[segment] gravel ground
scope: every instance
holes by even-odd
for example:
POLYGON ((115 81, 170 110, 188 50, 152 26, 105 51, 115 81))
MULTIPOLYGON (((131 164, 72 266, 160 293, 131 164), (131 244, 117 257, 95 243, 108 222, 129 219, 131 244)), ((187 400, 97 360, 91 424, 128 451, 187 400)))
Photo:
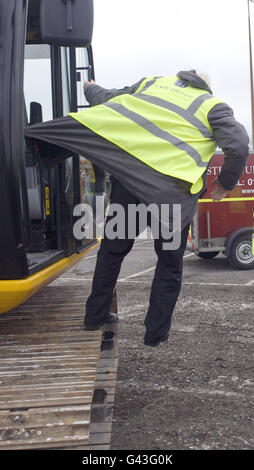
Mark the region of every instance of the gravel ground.
MULTIPOLYGON (((132 450, 235 449, 254 449, 253 421, 254 375, 253 346, 254 341, 253 322, 254 301, 253 296, 254 286, 244 286, 251 278, 250 272, 231 272, 224 257, 207 261, 201 260, 195 257, 186 259, 186 272, 183 280, 191 278, 196 281, 195 270, 200 274, 200 265, 207 273, 207 277, 201 280, 209 285, 184 283, 181 294, 176 307, 169 341, 156 348, 150 348, 143 345, 144 328, 143 323, 148 302, 152 273, 127 280, 118 284, 118 306, 120 318, 118 339, 119 343, 119 363, 111 449, 132 450), (233 284, 232 277, 238 275, 239 285, 214 285, 213 275, 218 279, 219 274, 215 270, 220 270, 224 284, 233 284)), ((131 257, 126 263, 125 271, 132 262, 131 257)), ((144 257, 144 252, 139 251, 139 257, 144 257)), ((140 272, 143 266, 139 265, 140 272)))
MULTIPOLYGON (((119 347, 119 362, 111 444, 111 450, 175 450, 254 449, 253 416, 254 386, 254 336, 253 323, 254 301, 254 271, 235 271, 229 265, 226 258, 221 255, 209 260, 202 260, 189 252, 185 253, 183 287, 174 314, 169 341, 151 349, 143 344, 144 322, 156 260, 152 242, 137 240, 131 253, 126 257, 122 267, 117 288, 118 310, 120 317, 118 337, 119 347)), ((90 291, 96 257, 96 251, 66 275, 66 282, 82 282, 86 291, 90 291)))

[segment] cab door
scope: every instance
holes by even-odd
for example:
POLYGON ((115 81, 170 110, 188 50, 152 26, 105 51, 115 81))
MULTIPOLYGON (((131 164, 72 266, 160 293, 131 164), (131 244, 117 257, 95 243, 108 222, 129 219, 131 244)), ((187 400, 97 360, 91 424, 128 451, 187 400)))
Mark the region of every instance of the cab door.
MULTIPOLYGON (((37 151, 37 159, 33 148, 31 153, 34 157, 26 160, 26 169, 30 212, 32 228, 32 243, 29 250, 29 257, 35 259, 38 252, 49 252, 50 257, 55 249, 60 256, 61 249, 68 256, 87 247, 95 242, 95 237, 79 239, 75 238, 73 231, 76 219, 74 212, 75 207, 81 203, 93 205, 95 194, 99 187, 100 191, 104 193, 104 172, 96 172, 91 162, 80 156, 74 155, 62 161, 51 165, 50 158, 55 162, 54 155, 47 155, 46 159, 41 158, 37 151)), ((28 124, 34 124, 41 121, 46 121, 66 115, 71 112, 88 106, 83 93, 83 82, 87 79, 94 76, 91 46, 84 48, 62 47, 31 43, 26 45, 25 81, 24 90, 26 105, 28 112, 28 124)))
POLYGON ((0 135, 0 188, 1 192, 0 203, 0 280, 19 279, 28 275, 28 268, 26 252, 30 244, 30 224, 25 174, 23 120, 24 119, 23 84, 24 50, 27 8, 27 1, 1 0, 0 5, 0 123, 1 130, 0 135))

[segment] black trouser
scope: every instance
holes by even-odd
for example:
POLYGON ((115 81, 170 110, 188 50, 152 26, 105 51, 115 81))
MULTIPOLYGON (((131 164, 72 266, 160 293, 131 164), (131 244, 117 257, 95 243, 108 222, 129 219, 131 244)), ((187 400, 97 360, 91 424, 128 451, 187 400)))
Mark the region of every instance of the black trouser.
MULTIPOLYGON (((146 339, 149 341, 157 340, 169 332, 171 324, 171 319, 173 311, 181 289, 183 257, 186 245, 189 229, 189 225, 182 230, 181 245, 178 250, 162 250, 162 244, 165 240, 161 238, 154 240, 154 246, 158 259, 152 284, 148 311, 145 319, 146 335, 146 339)), ((94 325, 100 322, 103 318, 110 310, 114 290, 124 257, 128 254, 132 247, 135 239, 124 239, 118 239, 110 240, 104 237, 98 252, 91 294, 88 299, 86 305, 86 312, 85 323, 88 325, 94 325)), ((111 203, 117 203, 122 205, 125 209, 125 221, 127 227, 128 219, 127 214, 128 204, 138 204, 141 202, 134 196, 117 181, 113 180, 111 196, 111 203)))

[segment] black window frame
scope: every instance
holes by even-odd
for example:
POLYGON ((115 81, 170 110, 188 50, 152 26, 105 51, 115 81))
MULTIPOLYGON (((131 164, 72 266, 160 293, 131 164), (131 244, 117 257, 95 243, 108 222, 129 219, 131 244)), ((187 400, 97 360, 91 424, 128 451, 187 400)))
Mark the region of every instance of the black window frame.
MULTIPOLYGON (((26 36, 27 19, 29 0, 0 0, 0 81, 2 85, 0 89, 0 147, 0 188, 1 192, 0 205, 0 280, 24 279, 35 272, 28 267, 27 253, 31 240, 31 229, 25 168, 24 112, 24 60, 26 36)), ((63 257, 81 251, 94 241, 79 241, 74 239, 72 231, 73 221, 69 210, 66 206, 63 183, 64 179, 64 163, 58 163, 56 172, 58 184, 57 191, 58 216, 57 249, 63 249, 63 257)), ((52 86, 53 118, 63 116, 62 82, 61 71, 61 51, 59 46, 51 46, 52 62, 52 86)), ((77 110, 76 66, 74 62, 75 48, 70 48, 71 108, 72 112, 77 110)), ((73 176, 79 182, 79 158, 73 157, 73 176)), ((74 205, 80 204, 80 189, 77 183, 74 194, 74 205)), ((92 49, 90 45, 87 49, 89 61, 92 68, 92 79, 94 77, 92 49)), ((38 266, 37 270, 44 269, 45 265, 38 266)))

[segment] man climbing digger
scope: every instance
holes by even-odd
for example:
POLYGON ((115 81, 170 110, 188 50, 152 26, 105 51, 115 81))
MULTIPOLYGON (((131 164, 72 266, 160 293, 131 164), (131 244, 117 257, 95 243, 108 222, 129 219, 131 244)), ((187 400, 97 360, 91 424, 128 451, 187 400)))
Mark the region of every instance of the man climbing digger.
MULTIPOLYGON (((128 219, 128 209, 130 205, 137 206, 141 203, 158 207, 161 226, 153 241, 158 259, 152 284, 148 310, 145 320, 146 333, 144 341, 146 345, 155 346, 168 339, 172 315, 181 288, 183 257, 190 225, 199 199, 205 191, 207 167, 218 145, 225 154, 224 164, 218 177, 214 182, 213 200, 221 200, 229 190, 233 189, 241 175, 248 157, 248 136, 243 126, 235 120, 232 109, 225 103, 213 96, 208 80, 193 70, 179 72, 176 76, 144 78, 132 86, 117 90, 104 89, 90 80, 84 84, 85 97, 92 107, 77 113, 27 128, 25 134, 29 137, 42 140, 78 155, 83 155, 96 165, 110 173, 112 181, 111 203, 118 203, 123 207, 125 231, 122 237, 110 238, 106 231, 98 252, 91 294, 86 302, 85 328, 96 329, 105 323, 115 322, 119 319, 110 309, 113 293, 124 257, 131 250, 135 238, 140 232, 139 227, 129 236, 128 225, 133 222, 128 219), (162 216, 163 206, 168 207, 167 229, 174 230, 174 212, 172 206, 180 207, 180 242, 175 249, 164 249, 168 238, 164 236, 165 220, 162 216)), ((152 216, 146 222, 152 228, 152 216)), ((112 215, 107 218, 106 223, 110 222, 112 215)))
MULTIPOLYGON (((224 103, 213 96, 207 80, 197 75, 195 71, 179 72, 176 77, 145 78, 131 87, 118 90, 107 90, 90 81, 84 84, 84 92, 87 100, 93 108, 89 113, 85 112, 71 115, 93 131, 117 145, 122 158, 121 165, 129 165, 122 150, 135 157, 158 171, 168 175, 169 201, 181 203, 182 223, 181 244, 177 250, 163 250, 161 237, 154 240, 155 248, 158 259, 151 290, 149 306, 145 321, 146 330, 145 345, 155 346, 168 339, 172 313, 180 291, 181 286, 183 257, 191 220, 199 197, 204 190, 206 169, 217 145, 225 152, 225 161, 222 171, 214 184, 213 199, 220 200, 235 186, 241 174, 248 156, 248 137, 244 128, 234 119, 232 110, 224 103)), ((133 246, 134 239, 107 239, 105 233, 98 253, 91 294, 86 303, 85 327, 89 329, 95 329, 105 323, 118 321, 117 315, 109 311, 115 286, 123 259, 133 246)), ((120 203, 128 214, 128 204, 140 205, 140 200, 116 179, 111 177, 112 184, 111 203, 120 203)))

